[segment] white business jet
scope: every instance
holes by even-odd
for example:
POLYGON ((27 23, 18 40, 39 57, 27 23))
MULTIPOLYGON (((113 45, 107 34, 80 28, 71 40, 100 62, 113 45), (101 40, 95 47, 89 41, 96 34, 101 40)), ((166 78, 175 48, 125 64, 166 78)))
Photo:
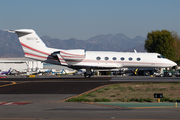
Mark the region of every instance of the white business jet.
POLYGON ((16 33, 18 36, 26 57, 37 60, 49 63, 54 64, 65 66, 75 69, 82 69, 82 68, 86 69, 85 77, 90 77, 92 73, 91 69, 118 69, 126 67, 130 67, 137 68, 144 67, 159 68, 172 67, 177 65, 176 63, 168 59, 164 58, 161 54, 155 53, 146 53, 128 52, 121 52, 99 51, 86 51, 82 49, 72 49, 68 50, 51 48, 47 47, 45 44, 36 33, 34 30, 30 29, 19 29, 17 30, 9 30, 9 32, 16 33))

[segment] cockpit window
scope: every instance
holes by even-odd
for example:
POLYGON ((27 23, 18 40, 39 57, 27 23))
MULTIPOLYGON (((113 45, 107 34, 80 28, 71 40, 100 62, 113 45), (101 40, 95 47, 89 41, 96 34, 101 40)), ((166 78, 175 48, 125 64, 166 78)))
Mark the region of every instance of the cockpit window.
POLYGON ((161 58, 160 54, 159 56, 158 54, 157 58, 161 58))
POLYGON ((157 58, 165 58, 165 57, 161 55, 157 55, 157 58))
POLYGON ((165 58, 165 57, 161 55, 161 58, 165 58))

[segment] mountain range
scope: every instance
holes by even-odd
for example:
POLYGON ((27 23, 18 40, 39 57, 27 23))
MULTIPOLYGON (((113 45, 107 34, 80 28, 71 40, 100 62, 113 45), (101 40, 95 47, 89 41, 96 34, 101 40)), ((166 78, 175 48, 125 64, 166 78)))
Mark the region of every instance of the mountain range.
MULTIPOLYGON (((138 36, 133 39, 129 38, 125 35, 121 33, 113 35, 114 34, 102 35, 98 35, 90 38, 86 40, 78 40, 74 38, 69 39, 67 40, 63 40, 56 38, 52 38, 48 36, 42 36, 41 38, 48 47, 63 49, 84 49, 90 51, 110 51, 129 52, 133 52, 135 48, 137 52, 145 52, 144 46, 145 40, 145 38, 138 36)), ((21 46, 17 36, 16 34, 3 31, 0 30, 0 58, 17 57, 23 57, 24 55, 24 53, 21 46)))

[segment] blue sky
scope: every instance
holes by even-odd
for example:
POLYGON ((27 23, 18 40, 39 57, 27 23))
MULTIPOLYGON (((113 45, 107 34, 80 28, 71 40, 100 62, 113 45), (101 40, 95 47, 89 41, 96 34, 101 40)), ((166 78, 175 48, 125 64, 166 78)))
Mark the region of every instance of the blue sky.
POLYGON ((99 34, 113 34, 122 33, 131 38, 133 38, 139 35, 146 38, 147 33, 153 30, 160 30, 164 29, 172 31, 173 30, 177 32, 180 36, 180 0, 0 0, 0 30, 9 29, 19 29, 24 28, 33 29, 37 32, 39 36, 47 35, 53 38, 67 39, 72 38, 80 39, 85 40, 91 37, 95 36, 99 34))

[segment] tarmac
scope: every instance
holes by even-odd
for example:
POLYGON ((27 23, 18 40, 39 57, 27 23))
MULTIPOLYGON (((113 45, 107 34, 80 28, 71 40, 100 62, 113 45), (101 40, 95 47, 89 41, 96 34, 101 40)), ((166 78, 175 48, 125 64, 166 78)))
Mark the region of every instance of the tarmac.
POLYGON ((64 102, 65 99, 87 93, 105 86, 109 84, 133 82, 170 82, 180 82, 180 78, 162 78, 140 77, 93 77, 89 79, 86 79, 80 76, 76 77, 70 76, 59 77, 29 78, 23 78, 13 77, 5 79, 0 79, 0 120, 24 120, 28 119, 37 120, 67 120, 71 119, 76 120, 76 119, 81 120, 100 119, 98 120, 113 119, 149 119, 180 119, 180 108, 178 102, 178 107, 175 107, 175 103, 171 102, 152 103, 124 102, 95 102, 91 103, 79 102, 64 102))

